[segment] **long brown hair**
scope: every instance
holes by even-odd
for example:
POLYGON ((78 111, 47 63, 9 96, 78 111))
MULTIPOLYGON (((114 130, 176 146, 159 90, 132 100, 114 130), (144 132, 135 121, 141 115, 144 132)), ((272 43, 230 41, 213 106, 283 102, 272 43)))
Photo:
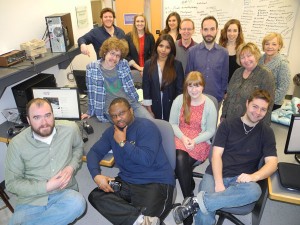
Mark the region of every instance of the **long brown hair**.
POLYGON ((168 16, 165 22, 165 27, 161 32, 160 34, 162 35, 163 34, 168 34, 168 31, 169 33, 171 29, 168 23, 168 22, 170 18, 170 17, 174 16, 176 18, 178 25, 177 30, 177 34, 179 34, 179 29, 181 21, 181 19, 180 15, 176 12, 171 12, 168 16))
POLYGON ((169 43, 171 50, 166 60, 164 68, 162 72, 162 79, 161 90, 164 90, 164 87, 168 85, 173 82, 176 78, 176 72, 174 64, 176 53, 176 49, 174 41, 171 35, 167 34, 162 34, 164 35, 159 36, 155 44, 151 58, 150 66, 148 74, 151 77, 157 66, 158 55, 157 50, 158 47, 161 42, 165 40, 169 43))
POLYGON ((188 92, 188 86, 191 85, 199 85, 203 87, 204 89, 205 85, 205 81, 202 74, 200 72, 196 71, 191 71, 187 76, 184 83, 183 90, 183 114, 185 123, 190 124, 190 120, 191 114, 190 110, 191 104, 191 98, 188 92))
POLYGON ((237 25, 238 29, 238 35, 236 41, 236 45, 235 49, 237 50, 237 49, 240 45, 244 43, 244 37, 240 21, 236 19, 231 19, 225 24, 223 29, 221 30, 221 34, 219 40, 219 45, 220 45, 226 48, 226 46, 228 42, 227 31, 230 25, 235 24, 237 25))
POLYGON ((132 30, 130 34, 132 40, 134 45, 137 50, 138 53, 139 51, 139 38, 137 29, 135 23, 136 23, 136 19, 139 17, 143 17, 145 22, 145 25, 144 30, 145 34, 149 34, 150 33, 149 31, 148 24, 146 18, 144 14, 138 14, 134 16, 134 23, 132 27, 132 30))

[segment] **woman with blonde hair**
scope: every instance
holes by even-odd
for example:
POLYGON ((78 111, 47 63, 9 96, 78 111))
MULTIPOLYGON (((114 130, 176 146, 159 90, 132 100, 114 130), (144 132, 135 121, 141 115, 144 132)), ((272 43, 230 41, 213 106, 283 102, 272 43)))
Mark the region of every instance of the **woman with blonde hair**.
MULTIPOLYGON (((215 104, 209 97, 202 93, 205 86, 205 81, 202 74, 197 71, 193 71, 188 74, 184 83, 183 94, 179 95, 174 101, 171 110, 169 122, 170 122, 173 128, 175 136, 176 152, 176 167, 175 172, 179 182, 184 198, 192 196, 195 185, 192 175, 193 166, 196 161, 202 162, 206 160, 209 154, 211 139, 215 133, 217 120, 217 113, 215 104)), ((185 225, 193 223, 193 217, 188 217, 184 222, 185 225)))
POLYGON ((134 18, 134 23, 132 27, 132 31, 126 34, 126 39, 128 43, 129 47, 129 52, 126 58, 128 60, 129 64, 131 67, 131 69, 139 71, 142 76, 142 74, 144 66, 144 62, 150 59, 152 51, 154 47, 155 41, 154 36, 150 33, 145 15, 143 14, 137 14, 134 18))
POLYGON ((265 53, 260 59, 259 62, 260 65, 263 65, 270 69, 275 79, 275 98, 274 103, 273 110, 280 108, 283 103, 286 94, 289 88, 291 77, 291 73, 289 67, 289 62, 284 56, 280 54, 280 50, 282 49, 283 45, 283 40, 281 34, 272 32, 265 36, 262 42, 262 48, 265 53))
MULTIPOLYGON (((223 105, 221 119, 226 118, 240 117, 245 114, 246 108, 246 102, 249 97, 251 93, 257 89, 267 90, 271 96, 271 102, 269 105, 268 111, 266 115, 263 120, 269 124, 271 123, 271 110, 274 104, 275 86, 274 76, 272 75, 271 71, 264 67, 258 64, 259 59, 261 55, 260 51, 256 45, 252 41, 244 44, 240 45, 237 51, 237 63, 242 66, 236 70, 233 75, 229 83, 227 90, 227 98, 224 99, 223 105)), ((248 133, 246 129, 244 133, 248 133)))

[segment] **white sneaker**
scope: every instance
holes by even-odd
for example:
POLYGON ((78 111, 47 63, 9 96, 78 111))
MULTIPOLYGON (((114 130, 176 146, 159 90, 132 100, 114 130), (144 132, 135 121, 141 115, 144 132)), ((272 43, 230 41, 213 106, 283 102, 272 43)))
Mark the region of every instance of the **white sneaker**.
POLYGON ((144 220, 141 225, 159 225, 160 223, 160 219, 157 217, 144 216, 144 220))

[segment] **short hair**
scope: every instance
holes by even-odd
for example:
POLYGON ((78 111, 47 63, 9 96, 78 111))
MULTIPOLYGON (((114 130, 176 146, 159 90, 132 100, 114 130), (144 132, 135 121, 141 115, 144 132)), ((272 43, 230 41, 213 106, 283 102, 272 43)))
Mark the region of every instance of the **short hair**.
POLYGON ((249 103, 255 99, 260 99, 266 101, 269 105, 271 102, 271 98, 270 93, 266 90, 261 89, 257 89, 253 91, 251 95, 250 95, 248 99, 248 103, 249 103))
POLYGON ((249 52, 254 55, 255 58, 257 62, 258 62, 261 56, 261 53, 259 49, 254 43, 250 42, 246 43, 244 43, 239 46, 237 50, 236 57, 237 55, 236 62, 240 65, 241 65, 240 58, 241 54, 246 53, 244 52, 249 52))
POLYGON ((230 25, 234 24, 237 25, 238 31, 238 35, 236 41, 236 50, 240 44, 244 43, 244 37, 241 24, 239 20, 235 19, 230 19, 232 20, 227 21, 224 27, 221 31, 219 41, 219 45, 220 45, 226 48, 226 46, 228 42, 227 32, 230 25))
POLYGON ((271 33, 267 34, 263 39, 262 44, 262 48, 264 51, 264 45, 265 45, 267 41, 271 41, 272 39, 277 38, 278 43, 280 47, 279 49, 280 51, 283 46, 283 39, 281 34, 274 32, 271 33))
POLYGON ((113 100, 110 104, 109 107, 109 109, 114 105, 118 103, 124 103, 128 108, 129 110, 131 107, 127 99, 122 97, 118 97, 114 99, 113 100))
POLYGON ((192 71, 187 74, 183 87, 183 114, 185 123, 190 124, 190 120, 191 114, 190 110, 191 102, 191 98, 189 94, 188 93, 188 86, 191 84, 200 84, 204 89, 205 85, 205 80, 202 74, 198 71, 192 71))
POLYGON ((192 23, 193 29, 195 29, 195 26, 194 21, 188 18, 184 18, 186 19, 181 20, 179 27, 180 29, 183 22, 187 22, 187 21, 192 23))
POLYGON ((30 108, 33 104, 37 106, 39 108, 45 104, 48 104, 50 107, 52 113, 53 111, 53 109, 50 103, 47 99, 39 98, 35 98, 31 100, 26 104, 26 114, 29 118, 29 112, 30 108))
POLYGON ((203 28, 203 25, 204 21, 208 20, 212 20, 215 21, 217 30, 218 28, 218 23, 215 17, 213 16, 208 16, 204 18, 201 23, 201 28, 203 28))
POLYGON ((121 52, 121 58, 125 58, 127 56, 129 49, 127 41, 124 39, 119 39, 115 37, 111 37, 104 41, 101 47, 99 52, 99 56, 102 58, 104 58, 104 57, 109 51, 114 50, 120 50, 121 52))
POLYGON ((112 13, 114 19, 115 18, 116 18, 114 10, 110 8, 103 8, 100 13, 100 18, 102 19, 103 18, 103 14, 107 13, 108 12, 112 13))

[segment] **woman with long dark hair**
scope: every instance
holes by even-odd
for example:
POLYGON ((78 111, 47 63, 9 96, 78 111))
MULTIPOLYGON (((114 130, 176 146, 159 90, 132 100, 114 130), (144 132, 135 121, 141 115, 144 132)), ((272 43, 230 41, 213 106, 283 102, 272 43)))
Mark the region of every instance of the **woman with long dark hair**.
POLYGON ((176 48, 172 37, 168 34, 162 34, 158 39, 155 44, 152 56, 145 64, 143 72, 143 80, 142 84, 143 88, 143 104, 154 118, 161 119, 168 121, 171 107, 173 101, 178 95, 182 93, 184 74, 181 62, 175 59, 176 52, 176 48))

